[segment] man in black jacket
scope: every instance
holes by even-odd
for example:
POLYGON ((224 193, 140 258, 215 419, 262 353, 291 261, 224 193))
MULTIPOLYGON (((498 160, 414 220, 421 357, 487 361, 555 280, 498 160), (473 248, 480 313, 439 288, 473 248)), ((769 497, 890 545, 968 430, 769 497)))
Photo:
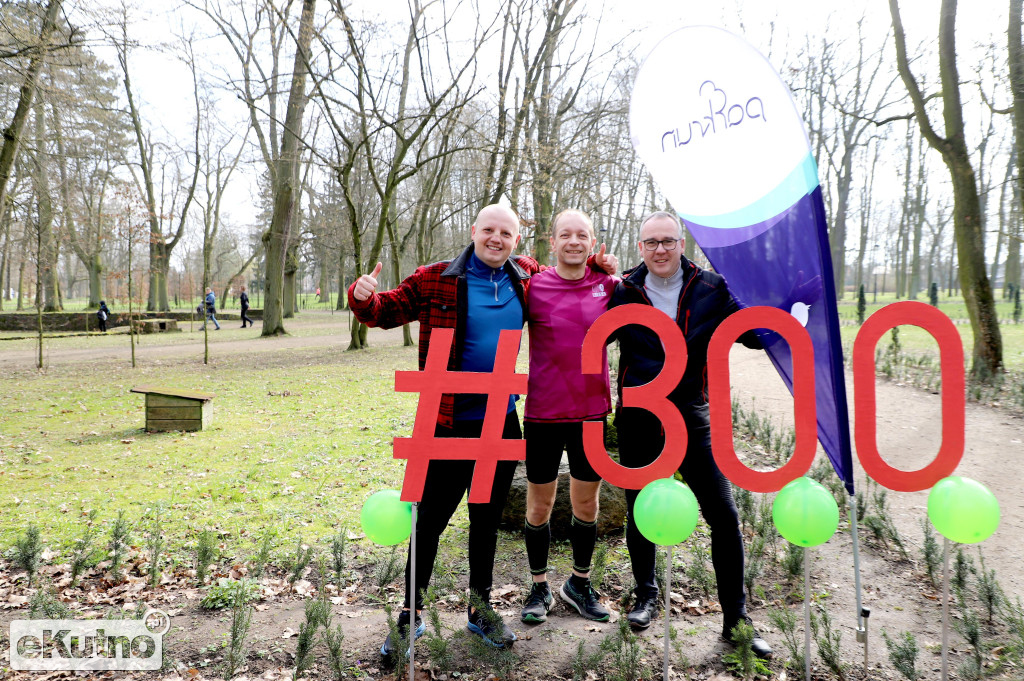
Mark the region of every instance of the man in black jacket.
POLYGON ((247 321, 250 327, 254 324, 253 320, 246 315, 249 308, 249 298, 246 292, 246 288, 243 284, 240 289, 239 299, 241 307, 241 312, 242 328, 246 328, 246 323, 247 321))
MULTIPOLYGON (((684 376, 668 397, 682 413, 688 432, 687 451, 679 471, 697 498, 702 513, 711 530, 712 546, 711 553, 723 615, 723 636, 732 644, 734 627, 744 621, 751 624, 746 612, 743 582, 744 552, 738 516, 729 481, 719 470, 712 456, 707 391, 707 349, 712 335, 720 323, 739 308, 721 275, 699 268, 682 255, 684 241, 681 225, 672 213, 658 211, 647 216, 641 224, 638 244, 643 263, 631 270, 615 288, 609 307, 631 303, 651 305, 675 319, 685 338, 688 356, 684 376)), ((637 586, 634 605, 627 618, 633 629, 646 629, 656 613, 659 600, 655 574, 655 546, 636 529, 632 509, 639 490, 626 490, 628 508, 627 545, 637 586)), ((665 354, 659 338, 647 328, 632 324, 619 330, 620 360, 618 373, 620 406, 622 388, 646 384, 662 370, 665 354)), ((644 409, 619 407, 615 422, 618 432, 620 463, 628 467, 640 467, 652 463, 664 446, 664 430, 656 417, 644 409)), ((755 633, 752 649, 761 658, 771 657, 771 647, 755 633)), ((739 338, 748 347, 761 348, 753 330, 739 338)))

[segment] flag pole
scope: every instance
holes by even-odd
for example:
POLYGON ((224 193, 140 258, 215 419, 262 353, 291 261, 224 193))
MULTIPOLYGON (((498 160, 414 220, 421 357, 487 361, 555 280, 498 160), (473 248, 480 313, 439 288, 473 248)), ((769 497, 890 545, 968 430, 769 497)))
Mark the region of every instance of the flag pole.
POLYGON ((856 632, 856 641, 864 645, 864 656, 865 674, 867 673, 868 657, 867 616, 862 604, 861 576, 859 552, 858 511, 856 498, 855 494, 851 493, 848 496, 849 507, 850 529, 851 534, 854 572, 857 621, 856 632))

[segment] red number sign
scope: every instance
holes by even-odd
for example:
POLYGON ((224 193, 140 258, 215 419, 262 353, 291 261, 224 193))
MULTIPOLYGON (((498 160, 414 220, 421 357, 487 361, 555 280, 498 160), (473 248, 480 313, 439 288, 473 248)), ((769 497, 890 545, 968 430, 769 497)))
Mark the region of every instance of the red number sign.
POLYGON ((871 315, 863 325, 855 340, 853 354, 855 405, 855 440, 858 457, 866 473, 877 482, 890 490, 910 492, 931 488, 939 480, 952 474, 963 456, 965 425, 965 383, 963 350, 959 334, 950 320, 935 308, 922 302, 904 301, 887 305, 871 315), (875 349, 881 336, 890 329, 901 324, 916 325, 928 331, 939 344, 942 385, 942 444, 934 460, 927 467, 914 471, 899 470, 886 463, 878 452, 876 435, 875 349))
POLYGON ((739 311, 727 318, 713 334, 708 351, 709 396, 712 446, 715 460, 722 473, 737 486, 756 492, 776 492, 790 481, 804 474, 812 466, 817 444, 816 415, 814 378, 814 351, 812 341, 805 328, 790 314, 778 308, 766 307, 751 307, 739 311), (729 363, 729 351, 742 333, 755 328, 771 329, 779 333, 789 344, 793 361, 793 384, 796 442, 794 454, 786 464, 774 471, 760 472, 750 469, 740 461, 735 452, 733 439, 729 363))
POLYGON ((636 468, 624 467, 610 459, 604 447, 602 424, 590 422, 583 424, 583 439, 585 452, 592 467, 606 481, 621 488, 640 489, 653 480, 673 476, 684 458, 687 444, 687 431, 681 412, 667 397, 683 377, 687 356, 685 341, 677 324, 665 314, 648 305, 630 304, 613 308, 599 317, 587 332, 582 348, 582 374, 600 373, 603 367, 602 354, 607 340, 612 332, 627 324, 637 324, 649 328, 659 336, 665 351, 665 361, 661 372, 648 384, 622 388, 622 406, 642 408, 652 413, 661 421, 665 434, 664 447, 656 460, 647 466, 636 468))

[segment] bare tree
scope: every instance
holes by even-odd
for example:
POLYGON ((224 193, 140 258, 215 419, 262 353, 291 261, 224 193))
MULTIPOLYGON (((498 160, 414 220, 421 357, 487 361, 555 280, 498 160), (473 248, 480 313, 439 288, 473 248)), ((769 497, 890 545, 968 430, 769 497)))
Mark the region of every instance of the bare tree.
POLYGON ((6 189, 21 142, 21 137, 33 99, 40 74, 46 61, 52 36, 56 28, 56 19, 62 5, 62 0, 49 0, 40 27, 38 44, 34 46, 27 46, 32 52, 30 63, 23 80, 17 106, 10 124, 3 132, 4 141, 0 153, 0 207, 6 202, 6 189))
POLYGON ((823 139, 835 179, 835 204, 832 214, 830 241, 835 289, 840 300, 844 297, 846 274, 846 246, 848 214, 850 210, 850 192, 854 177, 853 160, 859 147, 865 143, 868 131, 880 111, 889 104, 887 98, 895 77, 885 80, 886 75, 884 53, 881 49, 873 50, 866 54, 862 18, 857 24, 857 58, 850 72, 840 73, 834 60, 827 60, 822 67, 829 90, 828 99, 840 116, 830 145, 823 139))
POLYGON ((1020 203, 1024 198, 1024 42, 1022 42, 1022 7, 1024 0, 1010 0, 1009 6, 1008 39, 1008 58, 1012 101, 1015 159, 1017 187, 1014 193, 1016 198, 1014 205, 1017 209, 1016 220, 1011 220, 1015 227, 1009 240, 1006 273, 1006 281, 1014 281, 1017 288, 1021 285, 1021 270, 1020 259, 1021 245, 1020 203))
MULTIPOLYGON (((400 237, 396 224, 399 218, 398 197, 402 185, 438 159, 458 152, 450 145, 430 145, 429 139, 451 133, 449 122, 468 106, 473 97, 472 84, 477 53, 487 36, 488 28, 477 28, 465 57, 459 62, 446 47, 447 78, 438 78, 433 72, 429 53, 430 37, 440 37, 447 44, 448 17, 444 17, 440 28, 432 32, 425 24, 424 15, 428 5, 411 0, 409 23, 397 73, 386 66, 380 73, 372 71, 368 58, 369 38, 361 33, 341 2, 332 2, 333 9, 343 22, 347 39, 348 61, 355 87, 348 90, 349 101, 342 101, 320 90, 324 111, 335 139, 337 180, 343 192, 351 224, 356 277, 364 272, 364 263, 373 263, 381 258, 386 239, 391 251, 391 276, 397 282, 401 277, 401 257, 407 240, 400 237), (377 199, 377 217, 371 246, 365 260, 362 251, 363 225, 358 216, 353 180, 358 168, 364 168, 377 199), (420 89, 422 100, 416 107, 410 103, 410 90, 414 85, 420 89)), ((354 323, 349 349, 366 348, 365 327, 354 323)), ((405 329, 405 342, 412 344, 411 334, 405 329)), ((325 48, 334 51, 325 40, 325 48)))
MULTIPOLYGON (((147 205, 149 230, 148 248, 150 257, 148 311, 169 310, 167 283, 170 255, 183 236, 189 210, 194 197, 199 175, 199 130, 200 126, 198 81, 190 43, 185 44, 193 76, 193 93, 196 104, 196 112, 192 178, 185 191, 177 221, 177 225, 169 235, 164 233, 163 223, 166 217, 173 221, 174 206, 168 216, 161 208, 162 200, 158 201, 155 179, 155 159, 156 145, 147 136, 131 82, 129 60, 131 44, 128 37, 128 18, 126 9, 120 20, 121 35, 116 42, 118 60, 123 76, 123 83, 138 151, 138 166, 141 172, 141 179, 133 174, 140 193, 147 205)), ((177 196, 171 203, 176 203, 177 196)))
POLYGON ((931 146, 940 152, 950 172, 954 196, 953 219, 958 253, 960 282, 974 336, 972 374, 977 378, 990 378, 1002 371, 1003 361, 1002 341, 991 286, 986 271, 984 247, 984 231, 976 180, 965 138, 963 116, 956 62, 955 36, 956 0, 942 0, 938 43, 945 137, 940 136, 931 125, 925 99, 910 69, 898 0, 889 0, 897 54, 897 67, 913 102, 916 117, 923 136, 931 146))

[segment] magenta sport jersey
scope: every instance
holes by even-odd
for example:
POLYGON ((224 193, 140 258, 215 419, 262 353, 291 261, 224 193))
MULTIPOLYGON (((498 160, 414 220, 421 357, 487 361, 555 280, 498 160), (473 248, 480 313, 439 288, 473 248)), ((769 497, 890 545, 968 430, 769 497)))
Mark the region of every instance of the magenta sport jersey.
POLYGON ((531 276, 527 301, 529 325, 530 364, 525 414, 526 421, 545 422, 567 422, 601 418, 611 411, 607 358, 605 354, 601 374, 581 375, 581 349, 586 333, 594 321, 605 312, 618 278, 587 268, 585 276, 579 280, 565 280, 552 268, 531 276))

